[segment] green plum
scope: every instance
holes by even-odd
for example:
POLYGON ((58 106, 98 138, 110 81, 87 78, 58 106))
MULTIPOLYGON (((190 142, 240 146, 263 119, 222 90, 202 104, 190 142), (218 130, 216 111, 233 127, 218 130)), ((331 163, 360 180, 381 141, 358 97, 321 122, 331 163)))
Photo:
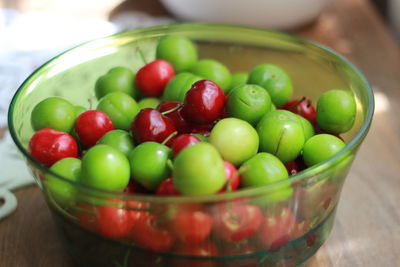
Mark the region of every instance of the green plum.
POLYGON ((276 110, 277 109, 275 105, 273 105, 275 104, 271 102, 271 107, 270 111, 276 110))
POLYGON ((195 63, 189 71, 199 76, 212 81, 216 83, 225 93, 229 90, 231 82, 231 74, 229 70, 225 65, 218 61, 211 59, 203 59, 195 63))
POLYGON ((256 84, 261 86, 268 91, 272 101, 277 108, 281 107, 287 103, 291 99, 293 92, 293 87, 291 79, 289 75, 281 68, 275 65, 271 64, 262 64, 257 66, 249 72, 248 84, 256 84))
POLYGON ((122 92, 127 94, 136 99, 137 99, 138 95, 138 90, 135 86, 134 81, 135 77, 133 73, 129 68, 123 67, 114 67, 108 71, 105 75, 99 77, 96 82, 95 87, 95 93, 97 98, 100 99, 109 93, 116 92, 122 92))
MULTIPOLYGON (((240 180, 240 187, 256 187, 269 185, 286 180, 289 177, 288 172, 284 164, 275 156, 269 153, 262 152, 257 154, 242 164, 239 170, 241 179, 240 180)), ((291 196, 293 190, 290 184, 285 184, 280 186, 272 188, 270 191, 258 199, 257 202, 260 202, 265 205, 265 204, 277 202, 286 199, 291 196)))
POLYGON ((210 134, 209 142, 217 148, 223 159, 228 161, 237 166, 253 156, 257 153, 259 145, 259 138, 256 130, 247 122, 243 120, 235 118, 226 118, 219 121, 213 128, 210 134))
POLYGON ((106 133, 97 143, 98 144, 103 144, 111 146, 123 153, 124 155, 128 157, 129 153, 134 149, 134 146, 133 139, 127 131, 116 129, 118 130, 113 130, 106 133))
POLYGON ((240 86, 246 84, 248 79, 248 73, 246 72, 236 72, 238 73, 233 73, 231 77, 231 84, 230 84, 228 93, 234 88, 238 86, 240 86))
POLYGON ((142 98, 138 103, 139 109, 141 110, 147 108, 153 108, 153 109, 157 107, 157 106, 160 102, 161 101, 157 98, 142 98))
MULTIPOLYGON (((48 190, 52 197, 58 204, 63 205, 68 205, 75 201, 76 197, 76 191, 75 186, 71 184, 58 178, 51 175, 46 175, 47 180, 45 182, 45 186, 48 190)), ((66 179, 74 182, 78 181, 80 175, 81 169, 81 160, 76 158, 65 158, 58 161, 51 166, 50 170, 66 179)))
POLYGON ((84 184, 90 186, 105 190, 114 191, 121 191, 128 185, 130 178, 130 164, 125 155, 116 149, 108 145, 99 144, 90 148, 83 157, 82 162, 82 168, 81 175, 79 180, 84 184))
POLYGON ((314 136, 315 132, 314 128, 310 121, 299 115, 295 114, 293 114, 297 117, 301 124, 304 132, 305 141, 307 141, 310 137, 314 136))
POLYGON ((109 116, 113 123, 115 128, 118 129, 129 130, 132 122, 137 113, 140 111, 139 106, 133 98, 127 94, 122 92, 112 92, 103 97, 98 104, 97 109, 103 111, 109 116))
POLYGON ((74 125, 76 117, 76 113, 75 108, 70 102, 63 98, 59 97, 49 97, 38 103, 33 109, 31 115, 31 122, 32 126, 35 131, 45 128, 49 128, 68 133, 71 131, 74 125))
POLYGON ((187 91, 189 91, 194 83, 202 79, 202 78, 199 77, 191 73, 185 72, 183 72, 178 74, 173 78, 169 81, 164 90, 163 95, 162 97, 163 101, 174 101, 183 102, 187 91))
POLYGON ((345 147, 345 143, 337 137, 329 134, 319 134, 310 138, 305 144, 303 148, 303 158, 305 163, 308 167, 315 165, 324 161, 332 157, 339 152, 345 147))
POLYGON ((76 118, 81 114, 87 110, 85 107, 79 106, 74 106, 76 117, 76 118))
POLYGON ((133 179, 149 190, 154 191, 161 182, 170 175, 170 170, 167 163, 171 155, 171 149, 164 145, 154 142, 144 142, 137 146, 130 154, 128 158, 130 163, 132 175, 133 179))
POLYGON ((161 38, 156 50, 156 57, 162 59, 166 60, 172 64, 174 68, 174 70, 178 73, 183 71, 187 71, 190 67, 194 65, 198 58, 197 49, 193 42, 187 38, 182 36, 177 36, 169 35, 161 38))
POLYGON ((226 181, 223 161, 217 150, 212 144, 201 142, 188 147, 181 151, 174 160, 173 169, 173 183, 179 192, 186 195, 204 195, 216 193, 222 188, 226 181))
POLYGON ((261 87, 257 85, 252 85, 247 84, 243 85, 240 85, 231 90, 228 96, 228 99, 226 105, 227 112, 229 117, 235 117, 246 121, 254 126, 256 125, 264 114, 270 111, 271 107, 271 99, 267 91, 261 87))
POLYGON ((356 102, 352 91, 342 90, 330 90, 321 95, 317 103, 317 122, 320 127, 324 130, 330 133, 342 133, 346 132, 351 129, 354 124, 356 115, 356 102))
POLYGON ((296 115, 291 112, 284 110, 274 110, 276 111, 271 111, 264 115, 264 116, 258 124, 257 129, 260 141, 260 151, 271 153, 276 156, 285 163, 292 161, 298 157, 303 147, 305 140, 304 128, 303 128, 302 124, 296 115))

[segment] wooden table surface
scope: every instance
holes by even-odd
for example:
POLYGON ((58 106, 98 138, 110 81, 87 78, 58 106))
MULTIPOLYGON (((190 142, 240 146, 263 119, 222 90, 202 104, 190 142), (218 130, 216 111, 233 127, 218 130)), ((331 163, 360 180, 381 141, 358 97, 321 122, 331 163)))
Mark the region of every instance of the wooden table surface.
MULTIPOLYGON (((308 266, 338 266, 342 267, 367 266, 400 266, 400 109, 400 59, 399 46, 373 7, 365 0, 334 0, 324 14, 313 24, 295 31, 295 33, 320 42, 340 52, 350 59, 366 76, 375 89, 376 109, 374 120, 369 134, 361 147, 345 184, 339 206, 334 228, 328 240, 311 260, 308 266)), ((0 267, 37 266, 41 267, 54 266, 73 266, 58 240, 49 212, 37 186, 16 190, 19 205, 17 211, 9 217, 0 222, 0 267)))

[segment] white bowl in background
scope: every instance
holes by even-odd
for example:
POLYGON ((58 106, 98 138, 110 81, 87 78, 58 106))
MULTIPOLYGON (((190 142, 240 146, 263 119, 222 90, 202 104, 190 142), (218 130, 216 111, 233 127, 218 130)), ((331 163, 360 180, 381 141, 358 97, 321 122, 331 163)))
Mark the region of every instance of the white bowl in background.
POLYGON ((222 23, 239 24, 253 26, 264 27, 274 29, 288 29, 297 27, 311 22, 318 17, 318 16, 330 0, 161 0, 164 6, 175 16, 183 20, 222 23))

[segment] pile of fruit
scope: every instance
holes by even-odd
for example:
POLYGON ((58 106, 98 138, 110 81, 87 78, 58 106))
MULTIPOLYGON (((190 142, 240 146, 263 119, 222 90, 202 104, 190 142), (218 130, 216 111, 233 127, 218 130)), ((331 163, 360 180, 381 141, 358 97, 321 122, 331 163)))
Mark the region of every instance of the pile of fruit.
MULTIPOLYGON (((94 94, 98 100, 97 108, 88 110, 59 97, 50 97, 35 105, 31 115, 31 122, 35 132, 29 143, 29 153, 37 160, 56 173, 73 181, 104 190, 134 194, 154 194, 154 197, 169 195, 208 195, 267 185, 286 180, 292 175, 332 157, 344 148, 345 144, 339 135, 351 129, 355 121, 356 104, 353 92, 346 90, 330 90, 321 95, 315 108, 308 98, 292 99, 293 89, 291 78, 285 70, 273 64, 263 64, 256 66, 247 73, 232 73, 222 63, 212 59, 198 59, 197 48, 190 40, 180 36, 162 37, 158 44, 155 60, 147 63, 134 74, 130 68, 117 66, 96 80, 94 94)), ((121 223, 124 219, 109 219, 115 207, 99 206, 93 213, 80 218, 82 225, 107 237, 120 238, 135 225, 134 239, 137 244, 155 251, 168 251, 176 238, 187 244, 200 244, 212 231, 220 239, 233 242, 243 241, 258 231, 268 236, 267 247, 271 247, 271 234, 260 209, 251 205, 239 205, 228 208, 224 206, 218 210, 218 218, 196 208, 197 214, 184 209, 176 213, 172 225, 173 238, 169 231, 157 229, 162 238, 149 238, 152 234, 141 221, 156 221, 151 213, 138 215, 137 221, 133 224, 133 216, 123 215, 128 223, 121 223), (246 214, 247 226, 234 230, 229 223, 234 224, 233 213, 246 214), (189 228, 197 228, 196 232, 184 231, 189 228), (97 216, 95 226, 93 216, 97 216), (194 227, 197 222, 202 227, 194 227)), ((47 187, 53 198, 61 205, 80 202, 79 195, 75 187, 47 174, 47 187)), ((275 203, 289 198, 294 192, 289 182, 264 198, 265 203, 275 203)), ((280 215, 286 223, 293 224, 294 219, 286 207, 280 215)), ((140 205, 144 203, 131 203, 128 205, 140 205)))

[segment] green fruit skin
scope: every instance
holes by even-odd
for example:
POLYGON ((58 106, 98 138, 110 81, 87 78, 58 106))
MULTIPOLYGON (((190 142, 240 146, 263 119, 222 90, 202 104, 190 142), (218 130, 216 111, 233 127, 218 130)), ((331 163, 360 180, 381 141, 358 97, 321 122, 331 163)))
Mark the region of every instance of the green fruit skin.
POLYGON ((76 117, 76 118, 81 114, 87 110, 85 107, 79 106, 74 106, 76 117))
POLYGON ((222 188, 225 183, 225 176, 223 160, 222 159, 215 147, 208 143, 202 142, 186 148, 180 152, 174 160, 173 171, 173 182, 178 191, 186 195, 204 195, 216 193, 222 188))
POLYGON ((255 187, 268 185, 277 182, 287 179, 289 176, 286 168, 284 164, 275 156, 269 153, 264 152, 260 152, 255 155, 245 162, 243 164, 239 169, 241 176, 240 185, 243 187, 255 187))
POLYGON ((342 133, 346 132, 351 129, 354 124, 356 115, 356 102, 352 91, 342 90, 330 90, 321 95, 317 103, 317 122, 320 127, 324 130, 330 133, 342 133))
POLYGON ((75 107, 68 101, 60 97, 49 97, 40 102, 36 105, 32 111, 31 116, 31 122, 32 126, 35 131, 45 128, 49 128, 54 129, 60 131, 69 133, 73 127, 76 118, 76 114, 75 107))
POLYGON ((298 119, 300 122, 302 126, 304 134, 305 140, 306 141, 313 136, 314 136, 315 132, 313 125, 308 120, 303 117, 299 115, 295 114, 298 119))
POLYGON ((114 67, 108 71, 105 75, 99 77, 95 84, 95 92, 97 99, 100 99, 106 95, 113 92, 121 92, 125 93, 129 95, 135 99, 137 99, 138 95, 138 91, 135 85, 134 81, 135 77, 132 71, 125 67, 114 67))
POLYGON ((273 105, 275 104, 271 102, 271 107, 270 111, 276 110, 277 109, 275 105, 273 105))
MULTIPOLYGON (((283 163, 275 156, 268 153, 262 152, 257 154, 248 160, 240 167, 239 172, 241 173, 240 186, 243 187, 255 187, 264 186, 285 180, 289 177, 287 170, 283 163)), ((260 197, 255 200, 258 204, 262 206, 281 201, 290 197, 293 193, 293 189, 290 183, 271 189, 271 191, 260 197)))
MULTIPOLYGON (((69 205, 76 200, 76 191, 75 187, 67 182, 60 179, 54 176, 50 175, 46 175, 47 181, 45 181, 45 186, 48 190, 54 200, 60 205, 69 205)), ((81 171, 81 160, 76 158, 65 158, 58 161, 51 166, 50 170, 59 175, 74 182, 78 181, 81 171)))
POLYGON ((144 142, 136 147, 130 154, 128 158, 130 163, 133 179, 142 185, 149 190, 154 191, 161 182, 170 175, 170 170, 167 163, 171 155, 171 149, 164 145, 154 142, 144 142))
POLYGON ((246 121, 255 127, 259 121, 266 113, 270 111, 271 107, 271 99, 267 91, 261 87, 257 85, 251 85, 245 84, 234 88, 229 94, 226 106, 229 117, 233 117, 241 119, 246 121))
POLYGON ((82 160, 82 169, 80 179, 79 179, 83 184, 105 190, 114 191, 121 191, 128 185, 130 178, 130 165, 128 160, 125 155, 109 145, 100 144, 92 147, 86 152, 82 160))
POLYGON ((198 58, 197 48, 193 42, 187 38, 182 36, 174 36, 166 36, 161 39, 157 47, 156 52, 156 57, 165 60, 169 62, 173 65, 174 69, 177 73, 189 70, 196 62, 198 58))
POLYGON ((195 75, 191 73, 185 72, 183 72, 178 74, 173 78, 169 81, 164 90, 163 95, 162 97, 163 101, 174 101, 183 102, 186 94, 191 88, 194 83, 202 79, 202 78, 195 75))
POLYGON ((229 87, 229 91, 226 93, 228 93, 234 88, 238 86, 242 86, 242 85, 246 84, 247 80, 248 80, 248 76, 249 76, 247 72, 236 72, 238 73, 233 73, 231 76, 231 83, 229 87))
POLYGON ((141 110, 145 108, 156 108, 160 101, 158 98, 142 98, 138 103, 139 109, 141 110))
POLYGON ((281 68, 275 65, 271 64, 264 64, 256 66, 249 74, 247 84, 256 84, 261 86, 268 91, 272 101, 276 107, 280 107, 287 103, 292 97, 293 93, 293 87, 291 79, 289 75, 281 68))
POLYGON ((211 59, 204 59, 198 61, 189 71, 199 76, 212 81, 216 83, 226 94, 230 88, 231 80, 231 74, 228 68, 223 64, 215 60, 211 59))
POLYGON ((302 150, 305 140, 304 131, 303 126, 295 114, 285 110, 277 110, 266 113, 257 126, 257 130, 260 141, 260 151, 271 153, 279 158, 282 162, 287 163, 297 158, 302 150))
POLYGON ((134 99, 130 96, 122 92, 114 92, 108 94, 102 98, 98 104, 97 109, 103 111, 109 116, 113 123, 115 128, 118 129, 129 130, 132 122, 134 118, 140 110, 138 105, 134 99))
POLYGON ((96 143, 99 144, 104 144, 113 147, 128 157, 129 153, 134 149, 134 145, 133 140, 129 133, 127 131, 121 130, 113 130, 108 132, 96 143))
POLYGON ((303 157, 305 164, 309 167, 320 163, 327 160, 332 157, 336 154, 340 152, 345 146, 345 144, 342 140, 335 136, 328 134, 319 134, 310 138, 305 144, 303 150, 303 157))
POLYGON ((259 146, 259 138, 256 130, 246 121, 235 118, 226 118, 219 121, 213 128, 210 134, 209 141, 218 150, 222 157, 224 159, 237 166, 253 156, 257 153, 259 146))

